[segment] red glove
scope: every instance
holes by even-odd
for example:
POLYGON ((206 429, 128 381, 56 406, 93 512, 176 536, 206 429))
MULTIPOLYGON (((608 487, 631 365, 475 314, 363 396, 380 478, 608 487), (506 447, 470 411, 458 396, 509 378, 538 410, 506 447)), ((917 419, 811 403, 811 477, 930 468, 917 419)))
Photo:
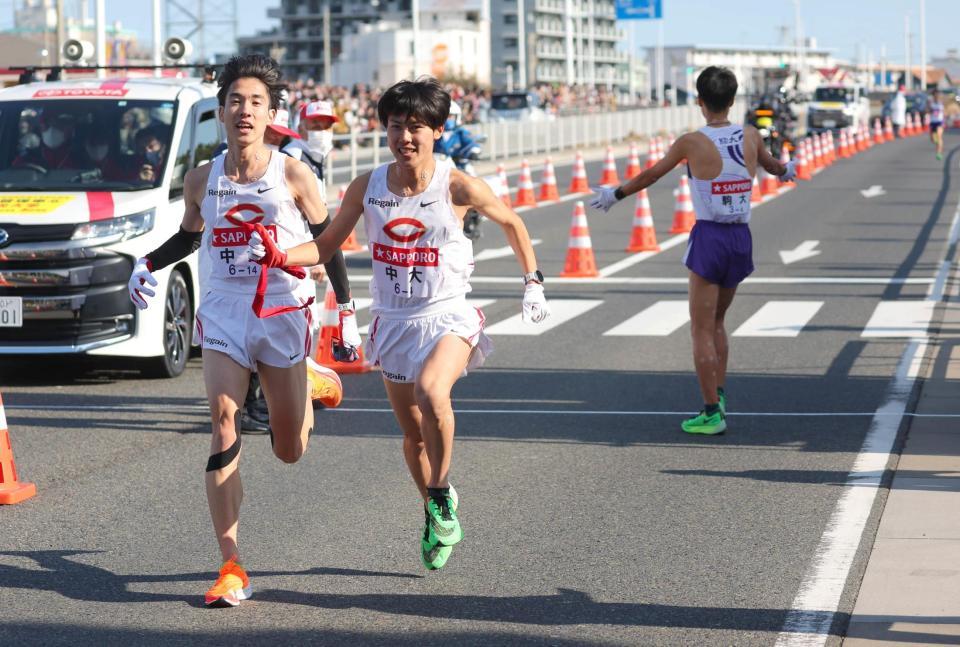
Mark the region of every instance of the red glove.
POLYGON ((255 223, 249 241, 248 253, 252 260, 268 268, 283 268, 287 262, 287 253, 282 250, 278 247, 262 224, 255 223))

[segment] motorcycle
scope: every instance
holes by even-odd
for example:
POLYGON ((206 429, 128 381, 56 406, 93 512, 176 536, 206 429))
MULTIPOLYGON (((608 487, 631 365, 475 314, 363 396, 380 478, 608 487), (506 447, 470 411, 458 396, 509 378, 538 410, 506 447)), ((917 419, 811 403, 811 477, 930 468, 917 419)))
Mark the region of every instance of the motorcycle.
POLYGON ((781 149, 785 144, 790 151, 794 146, 791 135, 793 118, 789 106, 778 101, 769 101, 761 99, 758 103, 753 105, 748 111, 747 122, 757 129, 763 140, 765 145, 774 157, 780 157, 781 149))

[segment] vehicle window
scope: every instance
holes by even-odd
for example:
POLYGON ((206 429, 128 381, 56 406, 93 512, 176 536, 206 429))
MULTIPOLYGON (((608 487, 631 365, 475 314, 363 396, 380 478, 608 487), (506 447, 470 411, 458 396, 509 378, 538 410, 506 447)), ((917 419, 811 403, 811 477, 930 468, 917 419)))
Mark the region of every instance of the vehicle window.
POLYGON ((526 108, 528 104, 526 95, 494 95, 491 99, 491 107, 495 110, 517 110, 526 108))
POLYGON ((815 93, 814 100, 821 102, 849 102, 854 100, 854 90, 846 88, 816 88, 815 93))
POLYGON ((6 102, 0 116, 0 190, 47 191, 122 191, 154 188, 160 184, 166 162, 175 107, 172 102, 105 99, 59 99, 6 102))
POLYGON ((193 148, 194 126, 192 120, 187 120, 174 161, 169 197, 172 200, 182 196, 183 192, 184 179, 187 171, 192 167, 192 155, 193 148))
POLYGON ((221 146, 221 138, 218 125, 218 121, 214 110, 209 110, 201 113, 196 131, 195 142, 194 166, 199 166, 204 163, 211 161, 215 152, 221 146))

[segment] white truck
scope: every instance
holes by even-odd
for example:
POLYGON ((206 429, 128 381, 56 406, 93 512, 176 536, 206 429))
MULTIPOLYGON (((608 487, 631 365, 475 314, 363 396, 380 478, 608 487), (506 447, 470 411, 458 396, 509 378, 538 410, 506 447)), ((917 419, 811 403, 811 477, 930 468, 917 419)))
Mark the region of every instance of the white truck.
POLYGON ((869 123, 870 113, 870 102, 863 87, 851 86, 829 85, 816 88, 812 99, 807 106, 807 121, 808 131, 816 132, 854 127, 869 123))
POLYGON ((214 84, 195 79, 145 77, 30 82, 0 90, 0 355, 13 356, 82 354, 134 358, 151 374, 170 378, 182 373, 189 358, 198 290, 197 254, 155 273, 159 282, 153 307, 139 312, 128 298, 127 283, 134 262, 177 232, 184 212, 183 183, 187 170, 208 162, 224 138, 214 84))

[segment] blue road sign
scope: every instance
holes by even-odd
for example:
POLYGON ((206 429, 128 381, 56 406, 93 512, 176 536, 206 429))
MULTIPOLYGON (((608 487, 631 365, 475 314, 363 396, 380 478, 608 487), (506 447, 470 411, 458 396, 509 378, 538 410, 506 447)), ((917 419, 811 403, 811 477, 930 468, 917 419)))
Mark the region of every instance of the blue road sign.
POLYGON ((615 0, 616 14, 616 19, 621 20, 662 19, 662 0, 615 0))

